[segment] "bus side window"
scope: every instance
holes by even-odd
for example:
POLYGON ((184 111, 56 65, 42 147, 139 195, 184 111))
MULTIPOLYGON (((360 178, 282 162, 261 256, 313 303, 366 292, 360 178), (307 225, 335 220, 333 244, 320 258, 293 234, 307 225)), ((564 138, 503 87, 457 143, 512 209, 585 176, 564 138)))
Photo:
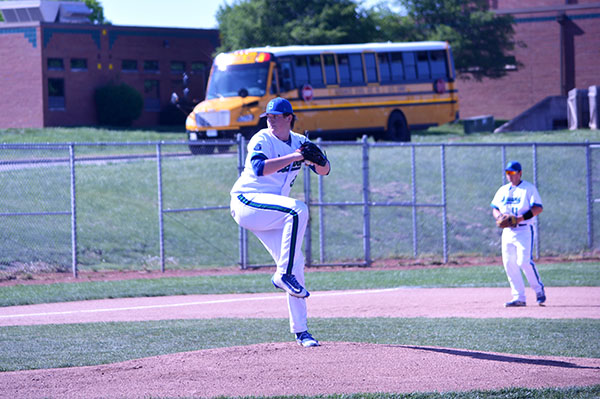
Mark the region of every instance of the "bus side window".
POLYGON ((310 82, 313 87, 324 87, 323 73, 320 55, 316 55, 311 55, 307 58, 309 58, 309 64, 310 82))
POLYGON ((390 63, 388 58, 389 54, 387 53, 378 53, 379 68, 380 76, 381 83, 387 83, 391 82, 390 63))
POLYGON ((369 83, 373 83, 378 81, 377 76, 377 71, 376 67, 375 54, 373 53, 365 53, 364 56, 365 65, 366 69, 367 80, 369 83))
POLYGON ((309 82, 308 65, 306 56, 296 56, 295 59, 294 71, 295 73, 295 87, 301 87, 305 84, 308 84, 309 82))
POLYGON ((412 80, 416 80, 417 78, 416 69, 415 54, 412 52, 405 52, 401 54, 403 54, 403 58, 405 73, 405 78, 410 81, 412 80))
POLYGON ((335 63, 335 59, 333 54, 323 54, 324 61, 326 81, 326 85, 337 85, 338 82, 335 63))
POLYGON ((363 67, 362 59, 361 54, 349 54, 350 65, 351 75, 351 80, 352 84, 361 84, 365 82, 363 67))
POLYGON ((338 54, 338 65, 339 71, 340 85, 348 85, 351 83, 350 76, 350 63, 349 58, 347 54, 338 54))
POLYGON ((418 75, 419 79, 430 79, 431 77, 429 63, 428 53, 424 51, 421 51, 417 53, 417 65, 418 75))
POLYGON ((391 55, 391 57, 392 82, 393 81, 395 82, 402 81, 405 79, 403 63, 403 53, 397 52, 389 54, 391 55))
POLYGON ((431 74, 433 79, 442 78, 447 78, 448 76, 446 64, 446 56, 445 52, 440 50, 440 51, 430 51, 431 74))
POLYGON ((279 76, 279 83, 281 91, 288 91, 293 89, 292 80, 292 65, 291 60, 281 60, 279 63, 279 68, 278 72, 279 76))
POLYGON ((279 92, 277 85, 277 75, 276 68, 273 68, 272 72, 271 87, 270 92, 271 94, 275 94, 279 92))

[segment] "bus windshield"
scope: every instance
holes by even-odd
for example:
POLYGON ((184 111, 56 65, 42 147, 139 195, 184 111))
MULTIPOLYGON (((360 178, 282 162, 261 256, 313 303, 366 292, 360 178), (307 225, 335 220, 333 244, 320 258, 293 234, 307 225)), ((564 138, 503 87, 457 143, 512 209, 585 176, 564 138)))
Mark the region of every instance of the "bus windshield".
POLYGON ((206 98, 209 99, 238 96, 243 88, 247 91, 247 95, 260 97, 266 95, 266 90, 269 67, 269 63, 262 63, 258 64, 228 65, 224 71, 216 67, 213 68, 209 86, 207 92, 206 98))

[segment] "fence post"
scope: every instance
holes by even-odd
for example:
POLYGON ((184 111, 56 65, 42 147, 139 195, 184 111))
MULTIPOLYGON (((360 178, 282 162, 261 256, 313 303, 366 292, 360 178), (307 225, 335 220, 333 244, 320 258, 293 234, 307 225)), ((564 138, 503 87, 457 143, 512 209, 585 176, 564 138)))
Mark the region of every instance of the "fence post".
POLYGON ((369 173, 369 146, 367 140, 367 136, 363 134, 362 141, 363 185, 363 242, 365 262, 367 266, 371 266, 370 245, 370 216, 369 173))
POLYGON ((162 165, 161 148, 161 144, 157 142, 156 146, 157 168, 158 206, 159 228, 159 238, 160 258, 161 272, 165 273, 165 265, 164 242, 164 230, 163 207, 162 177, 162 165))
MULTIPOLYGON (((240 256, 240 269, 247 269, 248 259, 248 252, 247 231, 239 225, 238 229, 238 233, 240 256)), ((243 171, 244 167, 245 157, 244 150, 245 152, 245 139, 239 132, 236 137, 237 141, 238 149, 238 178, 243 171)))
MULTIPOLYGON (((537 145, 534 143, 532 146, 533 170, 533 182, 535 187, 538 188, 537 169, 537 145)), ((538 259, 540 258, 540 253, 539 222, 539 215, 535 222, 535 245, 536 251, 535 258, 538 259)))
POLYGON ((416 259, 418 255, 418 245, 417 222, 417 209, 416 205, 417 201, 416 194, 416 167, 415 150, 415 146, 411 144, 411 173, 412 195, 412 212, 413 234, 413 255, 416 259))
POLYGON ((446 189, 446 180, 445 175, 446 171, 445 164, 445 145, 441 144, 441 172, 442 194, 442 201, 443 223, 443 231, 442 229, 443 237, 443 264, 448 262, 447 222, 447 212, 446 189))
POLYGON ((311 231, 310 204, 310 194, 311 190, 310 183, 310 171, 309 167, 304 164, 302 168, 303 172, 304 184, 304 201, 307 206, 309 214, 307 225, 305 232, 304 238, 305 248, 305 266, 310 267, 312 263, 312 244, 311 231))
POLYGON ((500 185, 505 185, 507 182, 506 175, 504 172, 505 165, 507 164, 506 157, 506 146, 504 145, 502 145, 501 150, 501 155, 502 161, 501 170, 503 171, 502 176, 502 184, 500 185))
POLYGON ((73 277, 76 278, 78 277, 77 256, 77 228, 76 205, 76 191, 75 168, 74 144, 70 144, 69 148, 70 162, 70 181, 71 203, 71 221, 72 255, 72 269, 73 277))
POLYGON ((587 220, 588 242, 588 247, 590 250, 593 249, 593 238, 594 234, 593 217, 593 205, 594 203, 592 181, 593 182, 592 176, 591 153, 591 148, 588 140, 586 140, 585 150, 586 158, 586 188, 587 210, 587 220))

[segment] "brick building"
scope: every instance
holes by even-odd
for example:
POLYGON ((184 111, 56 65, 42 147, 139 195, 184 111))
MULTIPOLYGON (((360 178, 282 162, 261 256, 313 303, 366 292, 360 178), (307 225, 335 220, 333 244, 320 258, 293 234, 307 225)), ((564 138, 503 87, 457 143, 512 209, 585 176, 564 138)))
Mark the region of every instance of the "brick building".
POLYGON ((549 96, 565 96, 573 88, 586 89, 590 86, 600 84, 600 2, 591 0, 490 0, 490 8, 498 14, 511 14, 515 19, 515 41, 525 43, 526 47, 517 47, 514 52, 516 58, 524 66, 508 70, 508 76, 498 80, 485 79, 481 82, 458 80, 461 118, 492 114, 497 119, 511 119, 549 96))
POLYGON ((85 10, 73 9, 74 3, 35 1, 13 2, 0 2, 0 9, 6 22, 0 24, 0 124, 0 128, 97 125, 94 97, 95 89, 111 82, 128 84, 138 90, 144 98, 143 114, 133 124, 137 127, 157 126, 174 90, 181 94, 183 88, 182 79, 184 71, 189 77, 190 98, 199 100, 204 98, 205 84, 215 50, 219 43, 219 30, 134 27, 90 24, 85 15, 85 10))

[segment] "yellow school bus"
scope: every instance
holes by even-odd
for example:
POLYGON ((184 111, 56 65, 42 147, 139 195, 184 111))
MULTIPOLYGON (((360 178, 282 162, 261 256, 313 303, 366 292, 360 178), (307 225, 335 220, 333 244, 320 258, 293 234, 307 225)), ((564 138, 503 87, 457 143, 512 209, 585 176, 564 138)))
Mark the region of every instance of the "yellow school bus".
POLYGON ((311 138, 321 137, 326 140, 353 140, 365 134, 372 136, 377 140, 410 141, 410 130, 423 129, 457 120, 459 113, 454 65, 450 47, 447 42, 422 42, 295 46, 249 48, 228 53, 222 53, 215 57, 208 82, 205 100, 196 105, 185 121, 192 153, 214 152, 214 146, 194 146, 193 142, 209 142, 216 139, 231 139, 241 132, 247 139, 267 124, 260 117, 270 99, 279 96, 288 99, 292 104, 297 120, 294 131, 307 133, 311 138))

